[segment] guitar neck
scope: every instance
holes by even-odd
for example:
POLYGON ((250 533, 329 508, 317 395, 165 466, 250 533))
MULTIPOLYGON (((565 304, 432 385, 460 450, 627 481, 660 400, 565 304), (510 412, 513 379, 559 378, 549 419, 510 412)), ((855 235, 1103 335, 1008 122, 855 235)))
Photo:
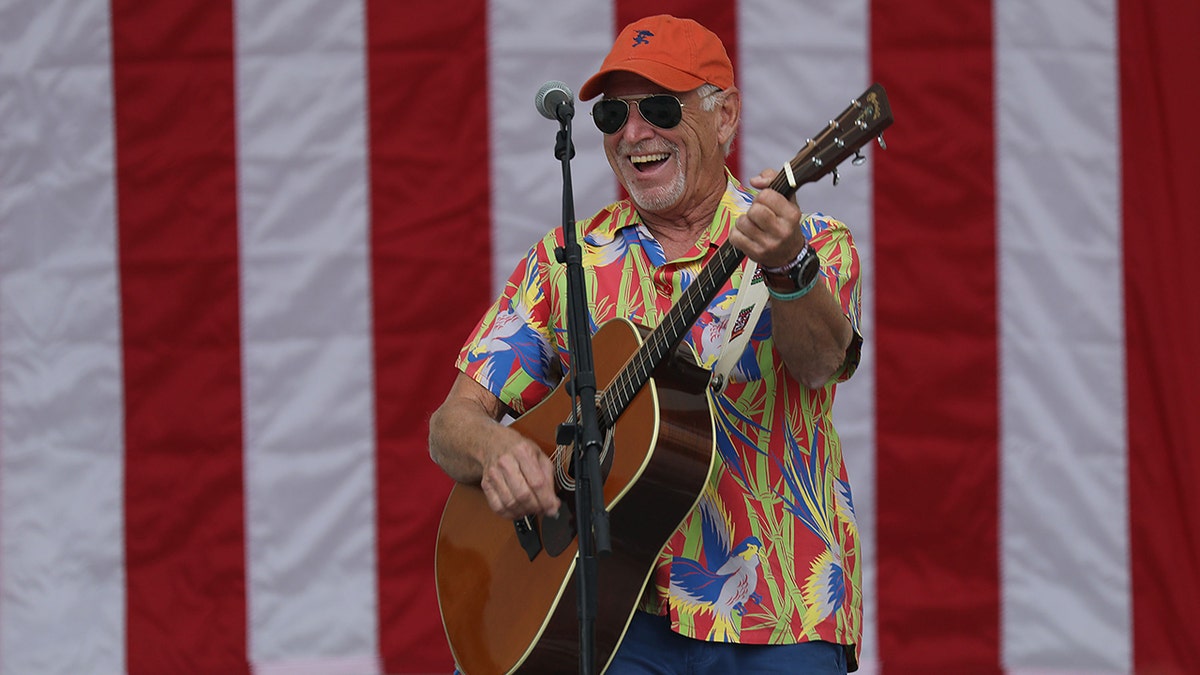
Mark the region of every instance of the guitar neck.
MULTIPOLYGON (((603 430, 609 429, 662 362, 677 346, 745 256, 727 241, 721 247, 622 370, 609 387, 598 399, 598 417, 603 430)), ((883 147, 881 132, 893 122, 885 90, 878 84, 873 84, 803 147, 775 177, 770 188, 789 198, 802 185, 816 181, 833 172, 836 185, 838 164, 853 155, 858 163, 858 149, 876 136, 883 147)))
POLYGON ((603 429, 610 428, 658 366, 680 343, 687 332, 707 307, 744 258, 744 254, 726 241, 688 287, 606 390, 598 402, 599 421, 603 429))

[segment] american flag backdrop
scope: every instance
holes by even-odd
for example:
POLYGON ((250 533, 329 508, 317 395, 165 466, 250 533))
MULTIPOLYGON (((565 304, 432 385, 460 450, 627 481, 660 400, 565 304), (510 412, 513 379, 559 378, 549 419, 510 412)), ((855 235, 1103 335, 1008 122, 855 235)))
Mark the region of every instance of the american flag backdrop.
MULTIPOLYGON (((432 581, 434 538, 449 482, 427 457, 427 417, 451 384, 453 355, 519 256, 561 216, 561 173, 552 151, 557 127, 534 111, 533 94, 548 79, 576 88, 595 70, 620 26, 647 13, 696 17, 725 38, 743 95, 744 119, 730 167, 742 178, 782 163, 874 80, 887 87, 897 122, 865 164, 800 191, 801 208, 830 213, 852 226, 863 262, 865 355, 857 375, 838 390, 837 413, 865 546, 863 673, 1200 674, 1200 277, 1199 4, 1194 0, 460 0, 0 0, 0 673, 7 675, 448 673, 451 668, 432 581)), ((574 208, 583 217, 618 195, 584 103, 575 117, 574 208)))

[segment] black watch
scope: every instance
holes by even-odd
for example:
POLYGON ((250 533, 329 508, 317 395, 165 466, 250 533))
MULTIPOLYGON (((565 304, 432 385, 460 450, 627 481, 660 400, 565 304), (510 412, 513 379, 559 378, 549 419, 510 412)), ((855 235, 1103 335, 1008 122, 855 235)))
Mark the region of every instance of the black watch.
POLYGON ((762 267, 764 280, 768 288, 780 293, 794 293, 803 289, 810 287, 818 274, 820 266, 818 257, 812 246, 806 243, 802 250, 792 261, 781 267, 775 268, 762 267))

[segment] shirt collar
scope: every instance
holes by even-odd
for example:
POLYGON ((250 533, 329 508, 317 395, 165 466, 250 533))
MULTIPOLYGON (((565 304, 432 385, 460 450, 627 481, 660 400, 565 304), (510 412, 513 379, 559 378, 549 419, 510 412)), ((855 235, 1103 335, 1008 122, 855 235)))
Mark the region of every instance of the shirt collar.
MULTIPOLYGON (((709 248, 717 248, 726 241, 731 227, 736 218, 747 210, 754 197, 753 191, 743 187, 726 166, 725 172, 727 177, 726 188, 709 228, 703 233, 691 251, 685 258, 691 257, 698 253, 702 256, 709 248)), ((642 225, 640 217, 631 200, 626 198, 611 205, 594 218, 586 236, 593 242, 610 241, 618 236, 619 231, 628 227, 636 227, 642 225)), ((648 230, 643 229, 643 233, 649 235, 648 230)))

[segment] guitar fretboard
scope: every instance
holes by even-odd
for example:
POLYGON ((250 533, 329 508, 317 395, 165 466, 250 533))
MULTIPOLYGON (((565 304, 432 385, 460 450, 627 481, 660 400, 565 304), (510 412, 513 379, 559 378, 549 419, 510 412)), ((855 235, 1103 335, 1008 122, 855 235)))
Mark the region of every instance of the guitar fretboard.
POLYGON ((603 430, 609 430, 662 361, 679 345, 686 333, 712 301, 718 291, 744 258, 744 254, 727 241, 722 245, 664 317, 663 321, 649 335, 646 340, 599 398, 597 404, 599 422, 603 430))
MULTIPOLYGON (((597 399, 597 410, 602 432, 610 429, 654 371, 677 346, 745 256, 727 241, 717 252, 629 361, 610 385, 597 399)), ((852 154, 858 157, 858 149, 873 137, 878 137, 882 146, 881 132, 891 124, 892 117, 886 94, 880 84, 874 84, 816 136, 776 175, 769 187, 789 198, 801 185, 815 181, 832 171, 837 179, 835 168, 852 154)))

